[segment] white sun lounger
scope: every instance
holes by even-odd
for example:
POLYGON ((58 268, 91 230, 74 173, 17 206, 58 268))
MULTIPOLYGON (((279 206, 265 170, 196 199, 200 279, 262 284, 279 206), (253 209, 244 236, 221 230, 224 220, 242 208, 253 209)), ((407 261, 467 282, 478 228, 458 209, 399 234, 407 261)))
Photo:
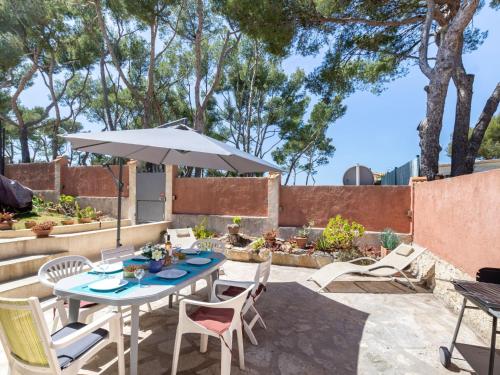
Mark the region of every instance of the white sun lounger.
POLYGON ((342 275, 351 274, 357 274, 380 277, 390 277, 397 281, 395 277, 398 273, 405 278, 408 283, 408 287, 415 290, 414 285, 402 271, 427 249, 415 245, 401 244, 385 257, 378 261, 372 258, 364 257, 355 259, 349 262, 333 262, 323 267, 312 275, 309 279, 317 283, 320 287, 319 292, 324 291, 329 284, 342 275), (354 264, 361 260, 371 260, 374 264, 364 265, 354 264))

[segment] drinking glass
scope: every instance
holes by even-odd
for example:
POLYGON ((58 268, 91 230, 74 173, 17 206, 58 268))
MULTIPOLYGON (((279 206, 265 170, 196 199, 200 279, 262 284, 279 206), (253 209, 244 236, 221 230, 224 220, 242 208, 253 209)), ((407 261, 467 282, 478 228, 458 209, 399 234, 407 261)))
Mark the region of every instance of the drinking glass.
POLYGON ((108 269, 109 265, 109 261, 107 260, 103 260, 100 264, 100 268, 103 273, 103 277, 106 278, 107 278, 107 276, 106 272, 108 269))
POLYGON ((139 268, 135 270, 134 271, 134 275, 138 280, 139 284, 139 288, 141 288, 141 280, 143 277, 145 273, 145 270, 143 268, 139 268))

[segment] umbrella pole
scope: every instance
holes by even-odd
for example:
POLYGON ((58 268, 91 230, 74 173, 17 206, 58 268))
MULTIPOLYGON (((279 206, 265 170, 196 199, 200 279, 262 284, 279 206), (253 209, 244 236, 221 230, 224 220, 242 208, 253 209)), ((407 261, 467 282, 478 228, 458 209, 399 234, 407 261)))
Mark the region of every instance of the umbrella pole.
POLYGON ((122 198, 123 184, 122 180, 123 176, 123 162, 122 158, 119 158, 119 173, 117 186, 118 188, 118 198, 117 217, 118 215, 117 222, 117 230, 116 243, 116 247, 120 247, 121 245, 121 222, 122 202, 122 198))

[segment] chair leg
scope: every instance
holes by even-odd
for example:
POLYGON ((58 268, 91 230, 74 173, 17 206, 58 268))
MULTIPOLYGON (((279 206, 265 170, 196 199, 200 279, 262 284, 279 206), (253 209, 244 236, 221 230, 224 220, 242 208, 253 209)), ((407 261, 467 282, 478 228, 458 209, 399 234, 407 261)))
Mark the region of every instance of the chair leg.
POLYGON ((221 336, 221 370, 220 375, 230 375, 231 369, 231 362, 232 356, 231 352, 232 348, 232 334, 229 332, 227 332, 221 336))
POLYGON ((52 333, 54 333, 57 329, 59 321, 59 317, 56 315, 54 318, 52 325, 52 333))
POLYGON ((262 327, 263 328, 267 330, 267 327, 262 317, 255 307, 252 304, 252 309, 259 322, 259 323, 262 327))
POLYGON ((244 350, 243 335, 241 325, 237 330, 238 349, 239 353, 239 365, 241 370, 245 370, 244 350))
POLYGON ((258 342, 253 332, 251 327, 247 322, 243 320, 243 325, 245 332, 247 335, 251 343, 255 346, 259 345, 258 344, 258 342))
POLYGON ((205 334, 201 334, 200 343, 200 352, 202 353, 206 353, 208 345, 208 335, 205 334))
POLYGON ((147 303, 148 312, 152 313, 151 312, 153 311, 152 307, 150 303, 147 303))
POLYGON ((177 331, 175 339, 173 355, 172 370, 171 375, 176 375, 177 371, 180 353, 180 349, 182 337, 182 332, 178 330, 177 331))

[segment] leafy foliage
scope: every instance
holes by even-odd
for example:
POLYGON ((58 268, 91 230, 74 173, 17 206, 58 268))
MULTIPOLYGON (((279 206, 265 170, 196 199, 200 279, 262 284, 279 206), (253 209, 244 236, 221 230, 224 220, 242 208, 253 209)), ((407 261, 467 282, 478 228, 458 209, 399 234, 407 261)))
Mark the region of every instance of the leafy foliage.
POLYGON ((399 236, 391 229, 390 228, 386 228, 380 235, 380 242, 383 247, 391 251, 395 249, 400 243, 401 242, 399 236))
POLYGON ((355 240, 363 236, 365 230, 363 226, 355 221, 349 222, 349 220, 345 219, 339 214, 335 217, 330 219, 322 234, 326 247, 332 251, 340 251, 349 250, 355 247, 355 240))
POLYGON ((216 233, 215 232, 210 230, 206 228, 207 222, 207 218, 203 218, 202 221, 193 228, 193 232, 196 238, 199 239, 203 239, 212 238, 214 237, 216 233))

